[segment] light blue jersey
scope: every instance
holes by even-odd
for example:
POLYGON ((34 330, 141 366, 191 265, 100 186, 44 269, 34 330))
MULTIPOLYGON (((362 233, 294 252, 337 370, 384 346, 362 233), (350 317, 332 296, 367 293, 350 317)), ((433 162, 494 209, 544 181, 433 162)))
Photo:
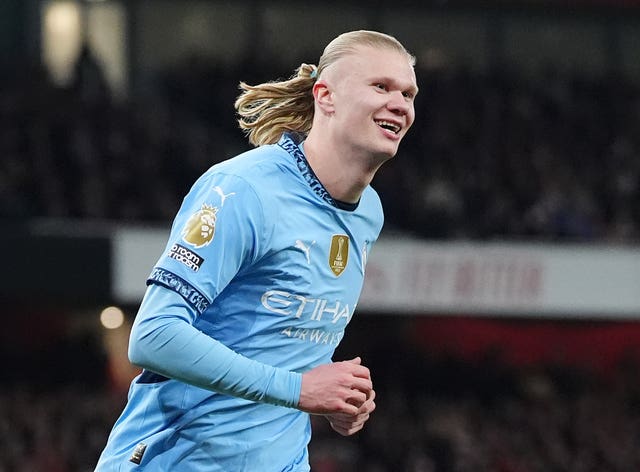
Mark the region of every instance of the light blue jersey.
POLYGON ((357 205, 349 206, 333 200, 314 175, 293 135, 284 135, 278 144, 259 147, 212 167, 193 185, 174 221, 167 246, 149 277, 149 286, 132 330, 132 361, 142 352, 155 368, 146 370, 132 382, 126 408, 115 424, 97 467, 101 471, 275 471, 309 471, 307 448, 311 433, 309 415, 296 409, 303 372, 330 361, 355 310, 362 287, 367 256, 382 227, 382 208, 376 192, 368 186, 357 205))

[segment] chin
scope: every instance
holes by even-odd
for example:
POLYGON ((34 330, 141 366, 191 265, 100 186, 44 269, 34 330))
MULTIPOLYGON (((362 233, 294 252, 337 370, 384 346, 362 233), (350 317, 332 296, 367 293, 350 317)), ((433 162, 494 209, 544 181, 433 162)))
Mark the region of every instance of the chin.
POLYGON ((382 150, 381 149, 380 154, 386 156, 386 159, 390 159, 394 157, 397 153, 399 148, 398 143, 394 143, 391 145, 385 147, 387 148, 382 150))
POLYGON ((382 151, 374 153, 373 156, 374 156, 372 160, 373 161, 375 166, 379 166, 390 160, 394 158, 397 153, 396 151, 392 151, 382 152, 382 151))

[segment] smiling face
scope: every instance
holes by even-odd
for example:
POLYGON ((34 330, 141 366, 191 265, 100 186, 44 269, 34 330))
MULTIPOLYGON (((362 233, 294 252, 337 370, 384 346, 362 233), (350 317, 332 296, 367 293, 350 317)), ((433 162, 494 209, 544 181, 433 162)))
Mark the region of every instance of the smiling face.
POLYGON ((358 47, 355 53, 344 56, 326 69, 319 81, 325 83, 330 97, 330 107, 326 109, 331 115, 331 133, 341 148, 354 152, 358 155, 365 153, 372 156, 377 161, 389 159, 397 153, 399 143, 413 123, 415 118, 414 99, 418 91, 414 69, 407 55, 391 49, 375 49, 371 47, 358 47))

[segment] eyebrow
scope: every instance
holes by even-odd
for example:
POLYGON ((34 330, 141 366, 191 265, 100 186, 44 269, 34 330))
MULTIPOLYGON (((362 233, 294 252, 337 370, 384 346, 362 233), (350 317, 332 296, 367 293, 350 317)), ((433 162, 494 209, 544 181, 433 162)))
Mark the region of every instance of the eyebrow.
POLYGON ((386 76, 377 76, 370 79, 373 82, 385 82, 391 84, 395 88, 400 89, 404 91, 410 91, 413 95, 417 95, 419 89, 417 85, 412 83, 409 87, 402 87, 402 84, 396 79, 392 77, 386 76))

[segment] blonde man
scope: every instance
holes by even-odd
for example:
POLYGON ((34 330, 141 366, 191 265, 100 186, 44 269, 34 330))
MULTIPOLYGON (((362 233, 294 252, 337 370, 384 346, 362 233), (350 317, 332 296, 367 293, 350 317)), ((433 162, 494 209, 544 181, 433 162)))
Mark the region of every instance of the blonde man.
POLYGON ((384 223, 379 198, 369 184, 380 166, 396 154, 399 143, 414 121, 413 101, 417 91, 413 56, 392 36, 367 30, 344 33, 328 44, 317 66, 302 64, 292 79, 253 86, 241 83, 242 92, 236 102, 240 125, 256 148, 212 167, 193 185, 175 219, 166 248, 148 279, 148 288, 132 328, 129 357, 145 369, 131 384, 128 403, 114 427, 96 469, 102 471, 148 470, 153 471, 309 471, 307 447, 311 437, 310 414, 324 415, 338 433, 350 436, 361 429, 375 408, 375 394, 369 370, 357 359, 332 363, 333 354, 353 314, 362 286, 367 257, 384 223))

